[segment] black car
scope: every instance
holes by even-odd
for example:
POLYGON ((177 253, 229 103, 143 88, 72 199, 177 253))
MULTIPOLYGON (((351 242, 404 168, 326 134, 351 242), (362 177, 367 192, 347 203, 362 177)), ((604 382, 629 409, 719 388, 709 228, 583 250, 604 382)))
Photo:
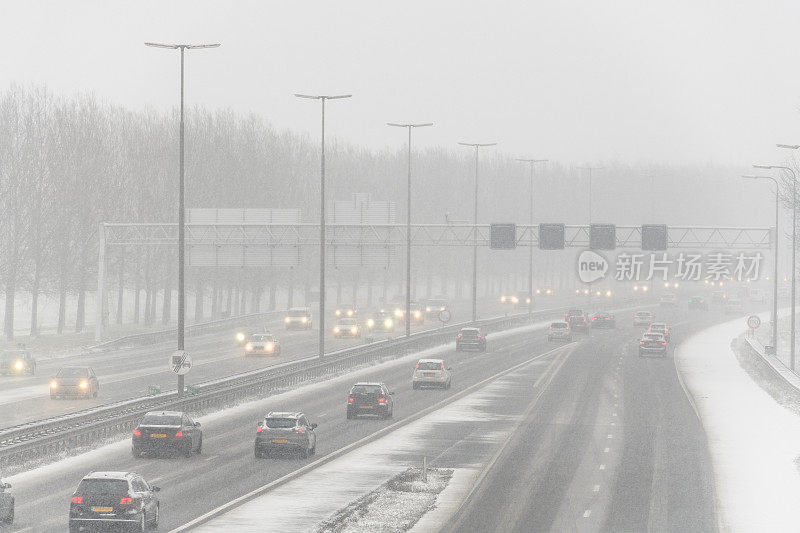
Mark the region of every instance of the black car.
POLYGON ((202 448, 202 435, 201 424, 192 420, 186 413, 171 411, 147 412, 132 434, 132 453, 135 458, 147 453, 161 453, 166 452, 181 453, 188 457, 193 453, 201 454, 202 448))
POLYGON ((371 332, 375 331, 392 332, 394 331, 397 321, 393 313, 385 310, 380 310, 375 313, 366 321, 367 329, 371 332))
POLYGON ((487 351, 486 335, 481 333, 478 328, 462 328, 457 335, 456 344, 456 351, 462 351, 466 349, 472 349, 483 352, 487 351))
POLYGON ((605 312, 599 312, 592 315, 591 320, 591 328, 615 328, 615 318, 613 314, 605 312))
POLYGON ((14 350, 6 350, 0 353, 0 374, 5 375, 10 375, 15 374, 19 375, 24 374, 35 375, 36 361, 26 349, 16 349, 14 350))
POLYGON ((97 397, 100 388, 98 379, 95 373, 91 367, 87 367, 70 366, 68 367, 62 367, 54 377, 50 380, 50 398, 55 399, 67 397, 81 397, 86 398, 93 397, 97 397))
POLYGON ((565 315, 565 320, 573 331, 578 330, 585 330, 589 325, 586 315, 583 310, 579 309, 570 309, 565 315))
POLYGON ((159 501, 155 494, 159 491, 159 487, 149 485, 141 475, 131 472, 90 472, 81 481, 70 499, 69 526, 70 533, 76 533, 83 530, 106 531, 113 528, 122 527, 130 528, 134 531, 143 532, 149 527, 157 528, 159 520, 159 501))
POLYGON ((389 391, 388 387, 382 383, 373 383, 361 382, 354 384, 349 393, 347 403, 347 419, 353 419, 363 414, 376 415, 382 418, 391 418, 393 415, 393 392, 389 391))
POLYGON ((689 298, 688 303, 688 308, 691 309, 708 310, 708 304, 705 298, 698 296, 694 296, 689 298))
POLYGON ((0 479, 0 523, 12 524, 14 519, 14 496, 7 490, 11 488, 9 483, 4 483, 0 479))

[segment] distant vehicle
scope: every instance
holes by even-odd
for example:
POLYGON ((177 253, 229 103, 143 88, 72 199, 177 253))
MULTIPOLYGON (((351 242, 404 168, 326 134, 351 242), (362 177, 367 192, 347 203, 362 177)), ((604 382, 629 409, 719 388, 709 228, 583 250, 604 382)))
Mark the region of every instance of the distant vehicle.
POLYGON ((650 353, 655 353, 665 357, 667 350, 667 342, 664 336, 659 333, 645 333, 641 338, 639 342, 639 356, 650 353))
POLYGON ((548 335, 548 341, 560 340, 565 341, 572 341, 572 331, 569 325, 566 321, 557 321, 559 322, 554 322, 549 326, 548 335))
POLYGON ((13 495, 8 491, 11 487, 10 483, 4 483, 0 478, 0 523, 4 523, 10 525, 13 523, 14 517, 14 509, 15 503, 13 495))
POLYGON ((734 298, 730 298, 726 300, 724 310, 726 314, 730 314, 739 313, 743 311, 743 305, 741 300, 734 298))
POLYGON ((520 300, 520 298, 516 295, 503 295, 500 299, 501 304, 503 304, 515 306, 519 304, 520 300))
POLYGON ((390 303, 386 306, 386 310, 390 312, 394 318, 397 324, 404 323, 405 317, 405 302, 395 301, 390 303))
POLYGON ((423 324, 425 319, 425 314, 421 304, 415 301, 412 301, 410 306, 411 320, 411 324, 423 324))
POLYGON ((670 293, 666 293, 661 295, 659 299, 659 304, 662 306, 677 306, 677 295, 670 293))
POLYGON ((24 374, 35 375, 36 361, 26 349, 16 349, 14 350, 5 350, 0 353, 0 374, 5 375, 10 375, 14 374, 19 375, 24 374))
POLYGON ((245 352, 245 355, 254 355, 258 354, 279 355, 281 352, 281 346, 279 341, 273 334, 262 334, 264 333, 252 335, 244 348, 245 352))
POLYGON ((367 328, 370 332, 374 331, 393 332, 395 327, 395 318, 393 313, 385 310, 379 310, 372 315, 366 322, 367 328))
POLYGON ((353 419, 362 414, 376 415, 382 418, 391 418, 393 415, 393 394, 384 383, 373 382, 360 382, 353 385, 349 393, 347 403, 347 419, 353 419))
POLYGON ((569 324, 571 329, 574 331, 578 329, 586 330, 588 327, 588 322, 585 314, 582 309, 575 308, 573 309, 569 309, 565 316, 565 321, 569 324))
POLYGON ((91 367, 81 366, 69 366, 67 367, 62 367, 50 381, 50 398, 55 399, 67 397, 81 397, 86 398, 93 397, 97 397, 100 387, 98 379, 95 373, 91 367))
POLYGON ((708 310, 708 304, 704 297, 698 296, 691 296, 688 301, 688 308, 691 309, 708 310))
POLYGON ((655 315, 649 311, 641 311, 634 314, 633 323, 634 326, 641 325, 648 325, 655 319, 655 315))
POLYGON ((655 322, 650 324, 647 333, 659 333, 663 335, 665 339, 669 344, 670 340, 670 331, 666 323, 657 323, 655 322))
POLYGON ((712 294, 712 301, 715 303, 724 303, 724 302, 727 298, 727 294, 723 291, 713 291, 712 294))
POLYGON ((201 424, 192 420, 186 413, 174 411, 155 411, 146 413, 141 421, 133 431, 132 440, 132 455, 137 458, 144 454, 169 452, 182 454, 188 457, 193 453, 201 454, 202 450, 202 435, 201 424))
POLYGON ((598 312, 591 316, 591 328, 615 328, 615 316, 608 312, 598 312))
POLYGON ((447 367, 442 359, 420 359, 417 363, 412 376, 412 389, 418 389, 424 386, 434 386, 449 389, 451 385, 451 368, 447 367))
POLYGON ((351 337, 361 337, 361 329, 356 319, 352 318, 340 318, 334 327, 333 330, 334 337, 338 338, 351 337))
POLYGON ((248 335, 245 329, 238 329, 235 334, 236 342, 241 345, 245 345, 247 341, 248 335))
POLYGON ((357 308, 354 306, 344 306, 336 309, 334 313, 337 318, 352 318, 357 316, 358 312, 357 308))
POLYGON ((312 315, 309 307, 295 307, 288 310, 287 314, 284 319, 286 329, 312 329, 312 315))
POLYGON ((429 299, 424 302, 425 316, 424 315, 425 320, 431 320, 438 321, 440 312, 443 311, 448 310, 448 302, 444 299, 429 299))
POLYGON ((254 454, 256 458, 268 457, 274 451, 290 450, 298 452, 301 458, 305 458, 316 453, 317 438, 314 431, 317 427, 316 423, 310 424, 305 414, 298 412, 269 412, 257 428, 254 449, 254 454))
POLYGON ((148 484, 141 475, 131 472, 90 472, 81 481, 70 499, 69 522, 69 533, 76 533, 85 528, 89 530, 97 530, 97 526, 102 526, 101 530, 106 531, 111 527, 123 526, 137 532, 142 533, 150 527, 157 528, 159 521, 159 502, 155 493, 161 489, 148 484))
POLYGON ((477 328, 462 328, 457 335, 456 344, 456 351, 463 351, 466 349, 473 349, 482 352, 486 352, 487 350, 486 335, 481 333, 481 331, 477 328))

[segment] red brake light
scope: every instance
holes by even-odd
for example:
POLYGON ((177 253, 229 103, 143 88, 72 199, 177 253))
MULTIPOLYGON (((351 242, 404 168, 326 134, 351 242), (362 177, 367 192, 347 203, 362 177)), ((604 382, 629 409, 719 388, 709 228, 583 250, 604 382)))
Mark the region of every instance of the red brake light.
POLYGON ((419 363, 417 363, 415 367, 415 369, 419 369, 419 363))
POLYGON ((479 334, 477 334, 477 338, 479 339, 483 337, 479 334))
POLYGON ((665 346, 667 343, 664 341, 662 341, 661 344, 665 346))
POLYGON ((441 364, 440 367, 441 370, 444 370, 445 368, 443 364, 441 364))
POLYGON ((296 431, 297 433, 301 433, 301 434, 305 432, 305 429, 301 427, 297 428, 296 431))
POLYGON ((71 499, 71 503, 75 503, 79 504, 82 503, 83 497, 81 496, 72 496, 71 499))
POLYGON ((263 427, 262 426, 258 426, 257 431, 259 433, 263 431, 263 427))
POLYGON ((348 403, 353 403, 354 401, 354 396, 353 398, 352 396, 348 398, 348 403))
POLYGON ((551 331, 553 329, 551 325, 549 328, 551 331))
POLYGON ((182 430, 178 430, 175 435, 175 437, 180 437, 184 436, 182 434, 182 430))
POLYGON ((132 498, 128 497, 124 497, 120 499, 120 504, 123 505, 131 505, 133 502, 132 498))
POLYGON ((641 345, 645 344, 645 341, 640 340, 640 344, 643 344, 641 345))
POLYGON ((385 403, 386 399, 385 397, 381 397, 377 400, 379 404, 381 404, 385 403))
POLYGON ((141 436, 141 433, 139 429, 134 429, 133 434, 133 435, 137 436, 141 436))
POLYGON ((462 335, 460 332, 457 336, 457 338, 461 338, 462 336, 462 335))

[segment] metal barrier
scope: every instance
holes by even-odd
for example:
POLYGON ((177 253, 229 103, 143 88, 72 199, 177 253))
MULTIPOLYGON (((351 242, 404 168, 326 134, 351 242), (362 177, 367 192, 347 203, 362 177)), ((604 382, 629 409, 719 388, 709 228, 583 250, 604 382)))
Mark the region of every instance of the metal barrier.
POLYGON ((453 342, 455 334, 462 326, 477 325, 488 333, 508 329, 562 314, 569 306, 482 320, 472 323, 462 323, 415 333, 408 338, 382 340, 326 354, 323 359, 315 356, 197 384, 195 394, 179 397, 175 391, 147 397, 130 399, 58 417, 0 430, 0 467, 5 469, 44 457, 56 457, 60 454, 91 445, 132 431, 146 412, 154 410, 172 410, 198 412, 256 397, 261 398, 280 390, 331 375, 382 359, 396 358, 432 347, 453 342))

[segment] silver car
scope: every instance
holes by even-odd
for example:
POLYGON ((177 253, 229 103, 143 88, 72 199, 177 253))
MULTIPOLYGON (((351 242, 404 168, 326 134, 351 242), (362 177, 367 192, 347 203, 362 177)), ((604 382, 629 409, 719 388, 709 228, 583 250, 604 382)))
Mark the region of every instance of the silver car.
POLYGON ((295 412, 269 412, 257 429, 254 450, 255 458, 267 457, 272 451, 288 450, 298 452, 301 458, 305 458, 316 453, 317 438, 313 430, 317 427, 316 423, 311 424, 303 413, 295 412))
POLYGON ((548 341, 553 341, 558 340, 570 342, 573 339, 572 334, 572 330, 566 321, 557 321, 559 322, 554 322, 549 326, 548 335, 548 341))
POLYGON ((439 387, 449 389, 451 385, 451 368, 447 367, 442 359, 420 359, 416 365, 412 378, 412 386, 414 390, 424 386, 439 387))
POLYGON ((646 354, 654 353, 662 357, 666 357, 667 351, 667 339, 660 333, 645 333, 641 338, 639 342, 639 356, 642 356, 646 354))
POLYGON ((0 523, 12 524, 14 519, 14 496, 7 490, 11 488, 9 483, 4 483, 0 479, 0 523))

